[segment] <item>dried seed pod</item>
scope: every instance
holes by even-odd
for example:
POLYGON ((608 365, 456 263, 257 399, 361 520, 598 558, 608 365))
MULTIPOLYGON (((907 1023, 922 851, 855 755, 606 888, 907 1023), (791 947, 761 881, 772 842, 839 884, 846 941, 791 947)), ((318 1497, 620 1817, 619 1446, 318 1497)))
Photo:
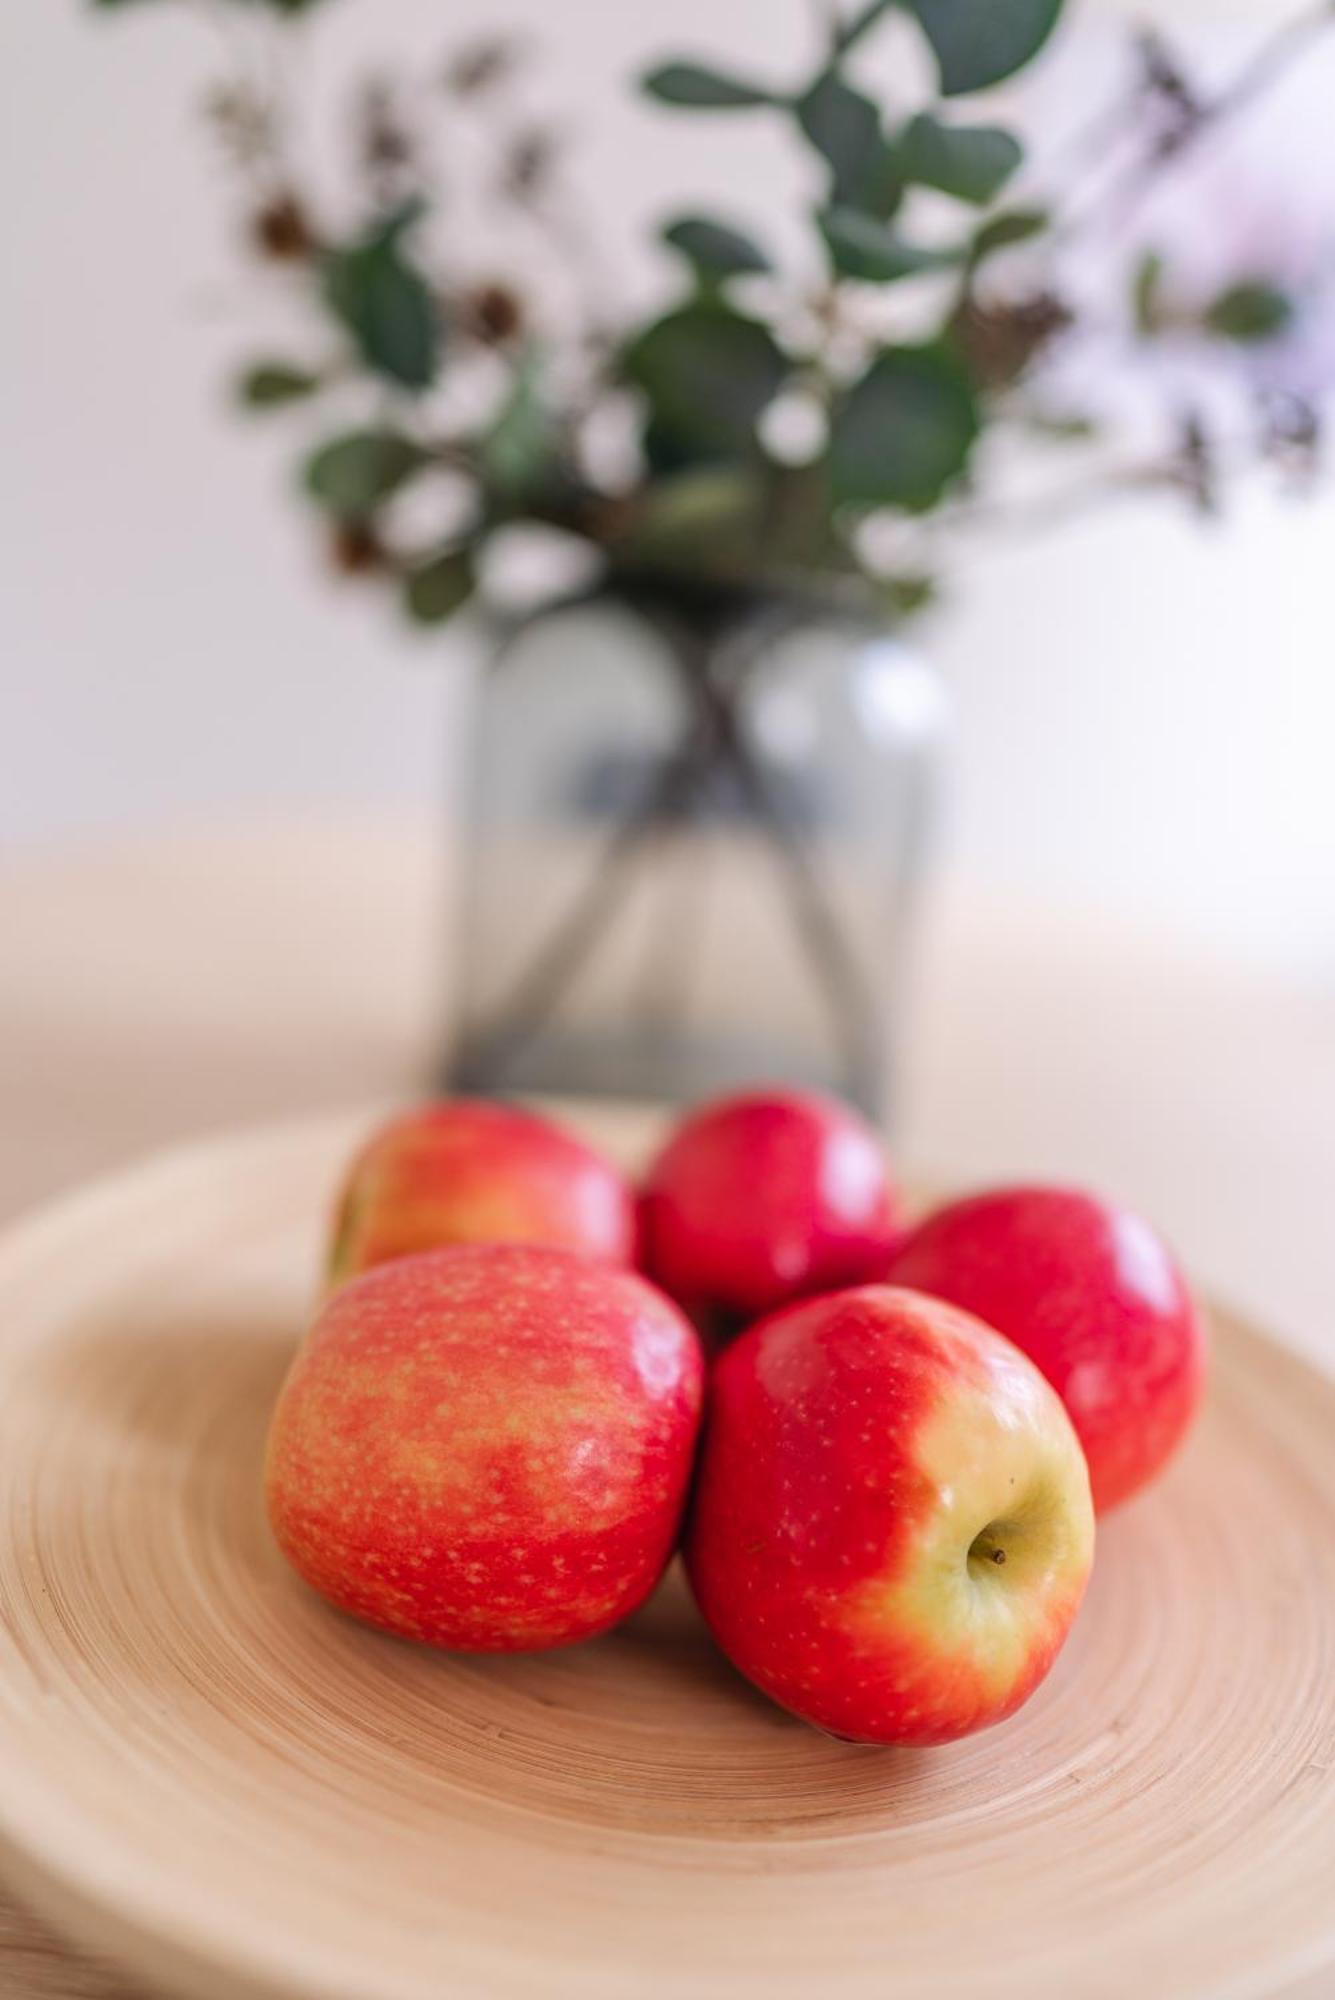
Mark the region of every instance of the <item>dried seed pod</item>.
POLYGON ((296 195, 290 192, 281 192, 261 207, 252 220, 251 233, 255 246, 263 255, 279 261, 300 261, 314 255, 319 245, 305 209, 296 195))
POLYGON ((375 531, 368 522, 337 522, 330 531, 329 552, 332 563, 339 572, 349 576, 373 574, 386 567, 387 559, 386 552, 375 531))
POLYGON ((511 341, 522 332, 525 324, 525 314, 522 300, 511 287, 499 282, 491 282, 481 286, 467 298, 464 304, 465 317, 469 328, 478 339, 488 345, 498 345, 511 341))

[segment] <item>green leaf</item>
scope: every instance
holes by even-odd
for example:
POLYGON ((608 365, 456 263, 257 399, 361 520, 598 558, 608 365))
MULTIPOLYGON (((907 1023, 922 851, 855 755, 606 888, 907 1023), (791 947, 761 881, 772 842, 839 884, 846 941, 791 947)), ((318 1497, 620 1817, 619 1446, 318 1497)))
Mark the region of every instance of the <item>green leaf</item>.
POLYGON ((308 461, 303 475, 307 490, 318 503, 343 520, 365 520, 390 495, 429 460, 430 454, 409 438, 386 429, 351 432, 324 445, 308 461))
POLYGON ((708 462, 736 458, 753 448, 756 420, 775 396, 788 371, 788 364, 766 326, 736 313, 719 299, 701 300, 666 316, 637 337, 622 355, 624 377, 644 392, 650 405, 652 431, 668 455, 708 462))
POLYGON ((820 455, 798 464, 771 464, 768 469, 763 526, 763 548, 767 562, 778 567, 819 568, 826 564, 836 569, 845 565, 850 555, 835 532, 831 512, 828 457, 823 449, 820 455))
POLYGON ((1141 337, 1151 337, 1158 331, 1161 324, 1161 292, 1165 267, 1163 258, 1157 251, 1149 250, 1139 260, 1132 280, 1132 305, 1135 327, 1141 337))
POLYGON ((1010 133, 996 126, 951 127, 924 113, 912 119, 901 141, 901 160, 905 177, 916 184, 928 186, 972 204, 984 205, 993 200, 1021 163, 1024 149, 1010 133))
POLYGON ((907 620, 930 608, 940 597, 940 587, 937 579, 929 573, 905 573, 900 575, 876 578, 874 584, 874 594, 894 620, 907 620))
POLYGON ((974 234, 969 251, 969 263, 975 265, 991 254, 1038 237, 1048 229, 1051 219, 1048 211, 1035 208, 1005 211, 984 222, 974 234))
POLYGON ((899 145, 883 136, 877 150, 870 160, 852 197, 861 211, 882 220, 889 220, 901 205, 907 186, 899 145))
POLYGON ((891 227, 854 209, 834 207, 821 213, 817 219, 834 267, 841 276, 872 282, 893 282, 926 272, 950 268, 962 262, 961 251, 916 246, 906 241, 891 227))
POLYGON ((479 461, 485 485, 512 502, 537 488, 554 455, 555 429, 550 411, 542 397, 538 369, 531 355, 521 362, 493 427, 480 444, 479 461))
POLYGON ((1036 55, 1054 28, 1062 10, 1063 0, 904 0, 918 20, 936 55, 942 92, 949 97, 985 88, 1015 73, 1036 55))
POLYGON ((835 51, 841 54, 849 50, 867 34, 895 6, 899 4, 899 0, 867 0, 867 4, 855 12, 845 24, 836 31, 833 40, 835 51))
POLYGON ((709 572, 744 569, 756 561, 764 517, 763 493, 756 473, 734 465, 699 468, 656 481, 647 491, 642 510, 618 558, 644 567, 709 572))
POLYGON ((885 149, 878 106, 833 71, 826 71, 794 108, 804 135, 829 164, 831 171, 831 198, 835 204, 856 204, 885 149))
POLYGON ((1077 412, 1053 412, 1036 409, 1025 413, 1023 420, 1026 428, 1037 436, 1054 442, 1065 443, 1091 442, 1100 435, 1100 424, 1094 416, 1077 412))
POLYGON ((884 349, 837 407, 832 423, 830 465, 834 501, 863 506, 893 506, 919 512, 930 508, 966 465, 979 428, 978 412, 967 376, 954 357, 938 345, 884 349))
POLYGON ((246 406, 255 409, 276 407, 307 398, 321 387, 320 375, 280 362, 257 363, 244 373, 237 384, 238 399, 246 406))
POLYGON ((361 242, 327 257, 324 272, 324 293, 327 304, 352 337, 364 361, 373 370, 404 388, 421 391, 433 382, 439 359, 441 327, 434 299, 422 275, 403 255, 400 238, 420 212, 415 204, 402 209, 361 242))
POLYGON ((687 62, 670 62, 648 72, 641 79, 641 88, 657 101, 679 107, 702 109, 738 109, 768 105, 775 102, 774 94, 762 86, 718 70, 687 62))
POLYGON ((685 216, 666 226, 662 232, 663 240, 687 258, 701 281, 714 284, 739 275, 768 272, 773 268, 769 257, 749 236, 731 226, 704 216, 685 216))
POLYGON ((1228 287, 1217 296, 1206 312, 1204 322, 1209 331, 1240 344, 1258 344, 1277 337, 1289 328, 1294 318, 1295 306, 1291 297, 1275 285, 1263 280, 1245 280, 1228 287))
POLYGON ((471 550, 457 549, 441 554, 410 572, 405 581, 404 598, 406 608, 414 619, 425 624, 441 624, 456 613, 473 594, 476 584, 476 574, 471 550))

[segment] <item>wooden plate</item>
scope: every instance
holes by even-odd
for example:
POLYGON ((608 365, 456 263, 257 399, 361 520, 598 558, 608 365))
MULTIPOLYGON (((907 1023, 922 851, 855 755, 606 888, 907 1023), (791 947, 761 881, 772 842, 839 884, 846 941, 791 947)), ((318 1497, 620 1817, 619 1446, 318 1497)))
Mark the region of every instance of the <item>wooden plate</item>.
POLYGON ((883 1752, 826 1741, 755 1697, 713 1652, 675 1579, 623 1630, 582 1650, 502 1661, 432 1655, 360 1629, 329 1612, 288 1573, 267 1536, 257 1483, 267 1415, 307 1306, 325 1199, 353 1128, 345 1121, 263 1133, 175 1155, 69 1202, 14 1234, 0 1252, 0 1821, 11 1878, 66 1926, 179 1993, 359 2000, 667 1996, 918 1996, 1215 2000, 1334 1988, 1335 1800, 1335 1386, 1222 1315, 1210 1410, 1181 1463, 1160 1489, 1106 1524, 1091 1595, 1059 1668, 1027 1709, 1001 1729, 936 1753, 883 1752))

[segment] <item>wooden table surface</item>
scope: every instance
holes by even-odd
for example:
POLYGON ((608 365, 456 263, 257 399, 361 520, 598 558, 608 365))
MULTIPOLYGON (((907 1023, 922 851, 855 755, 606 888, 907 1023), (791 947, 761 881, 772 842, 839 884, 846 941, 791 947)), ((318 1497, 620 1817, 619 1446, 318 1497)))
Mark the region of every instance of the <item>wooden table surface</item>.
MULTIPOLYGON (((7 1217, 151 1148, 209 1131, 418 1089, 444 1021, 446 868, 432 828, 342 821, 207 831, 0 863, 0 1216, 7 1217)), ((1312 1357, 1335 1369, 1335 1245, 1327 1215, 1335 1173, 1335 990, 1284 985, 1091 915, 974 901, 945 887, 937 902, 914 987, 899 1145, 918 1171, 949 1182, 1056 1175, 1114 1189, 1156 1217, 1203 1278, 1312 1357)), ((143 2000, 112 1971, 63 1946, 0 1891, 0 1996, 37 2000, 143 2000)))

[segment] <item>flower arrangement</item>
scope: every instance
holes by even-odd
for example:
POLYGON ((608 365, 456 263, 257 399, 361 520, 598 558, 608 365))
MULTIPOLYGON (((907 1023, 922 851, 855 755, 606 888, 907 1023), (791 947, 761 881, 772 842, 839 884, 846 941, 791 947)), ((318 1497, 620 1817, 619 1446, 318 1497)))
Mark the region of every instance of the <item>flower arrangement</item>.
MULTIPOLYGON (((931 601, 981 522, 1065 516, 1083 500, 1166 488, 1209 510, 1238 450, 1208 401, 1164 388, 1158 428, 1144 447, 1075 396, 1080 355, 1100 334, 1079 278, 1092 261, 1118 264, 1133 361, 1179 350, 1268 359, 1266 368, 1233 370, 1246 453, 1306 472, 1320 444, 1320 405, 1297 362, 1303 289, 1255 263, 1194 294, 1153 241, 1135 242, 1147 193, 1310 50, 1335 19, 1329 0, 1273 29, 1228 82, 1207 91, 1157 32, 1138 37, 1124 88, 1060 172, 1032 173, 1018 134, 967 109, 970 100, 1025 68, 1057 28, 1064 0, 852 0, 822 7, 815 61, 796 81, 677 59, 656 64, 639 81, 649 99, 685 118, 779 119, 815 166, 806 254, 781 261, 758 228, 727 213, 670 216, 659 233, 677 269, 666 305, 639 319, 622 316, 580 279, 583 252, 552 133, 516 108, 523 49, 497 36, 455 52, 432 77, 366 79, 351 133, 357 189, 348 213, 336 214, 295 157, 293 110, 262 70, 233 69, 214 89, 208 111, 236 174, 250 256, 297 295, 304 321, 299 348, 249 362, 237 388, 247 410, 304 409, 311 422, 300 478, 339 568, 389 585, 415 620, 443 622, 485 585, 499 541, 518 525, 557 534, 604 587, 690 601, 713 594, 836 598, 902 618, 931 601), (471 112, 487 160, 480 199, 537 231, 577 275, 568 311, 552 315, 507 271, 482 277, 458 254, 443 148, 471 112), (920 104, 889 109, 864 87, 859 63, 876 35, 917 33, 933 79, 920 104), (1018 500, 1005 483, 1015 439, 1079 455, 1077 482, 1018 500)), ((300 34, 321 0, 202 0, 205 8, 281 37, 300 34)))

